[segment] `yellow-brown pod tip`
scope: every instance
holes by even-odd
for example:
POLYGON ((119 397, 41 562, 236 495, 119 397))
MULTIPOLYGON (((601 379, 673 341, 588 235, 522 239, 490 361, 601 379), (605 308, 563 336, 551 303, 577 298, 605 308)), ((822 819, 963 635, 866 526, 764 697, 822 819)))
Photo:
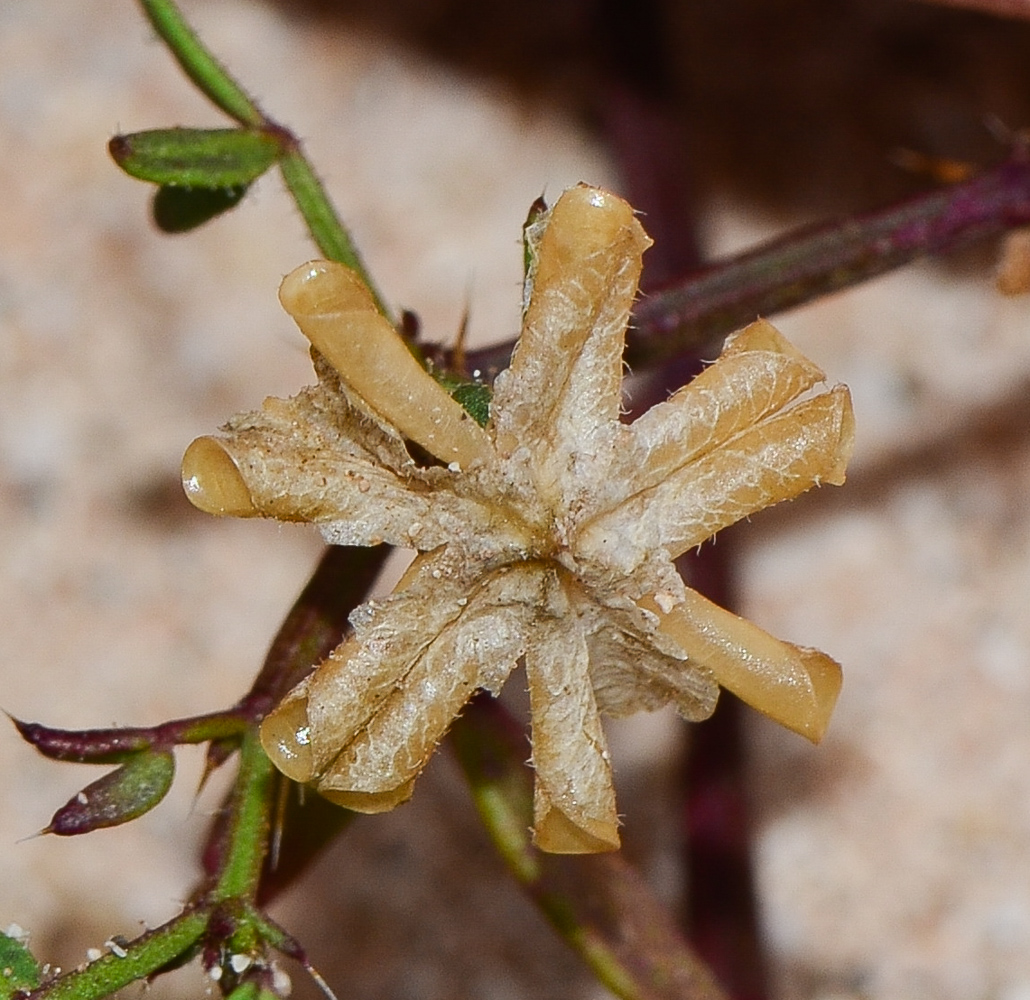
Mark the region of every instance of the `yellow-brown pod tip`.
POLYGON ((282 281, 279 291, 280 301, 286 311, 293 317, 352 311, 376 311, 375 303, 369 290, 356 272, 340 263, 324 260, 314 260, 294 269, 282 281))
POLYGON ((290 779, 303 783, 312 780, 314 776, 314 761, 311 747, 306 698, 300 697, 284 701, 264 719, 260 728, 260 737, 263 748, 275 766, 290 779))
MULTIPOLYGON (((641 251, 651 244, 628 203, 610 192, 580 184, 565 191, 552 210, 549 225, 542 236, 540 249, 541 263, 545 271, 558 273, 572 261, 581 261, 605 251, 620 239, 631 238, 641 251)), ((545 282, 551 275, 538 271, 536 280, 545 282)))
POLYGON ((220 442, 210 437, 202 437, 195 440, 186 451, 182 463, 182 482, 185 493, 193 505, 207 513, 223 516, 253 517, 260 513, 253 503, 250 492, 233 460, 220 442))
POLYGON ((839 416, 839 434, 835 464, 826 477, 826 481, 834 485, 844 484, 846 466, 854 450, 855 438, 855 421, 852 401, 848 387, 843 385, 838 385, 831 390, 830 395, 837 405, 839 416))
POLYGON ((842 687, 842 670, 838 663, 818 650, 802 649, 802 661, 811 685, 811 700, 808 711, 800 714, 797 719, 785 723, 814 743, 820 742, 825 734, 842 687))
POLYGON ((360 813, 373 814, 389 811, 411 798, 414 785, 414 779, 394 788, 380 792, 367 792, 335 789, 319 786, 319 793, 329 801, 337 805, 360 813))
POLYGON ((580 854, 599 853, 616 850, 620 847, 620 839, 615 824, 594 823, 589 830, 576 824, 560 809, 552 807, 536 821, 533 836, 533 844, 542 851, 557 854, 580 854))

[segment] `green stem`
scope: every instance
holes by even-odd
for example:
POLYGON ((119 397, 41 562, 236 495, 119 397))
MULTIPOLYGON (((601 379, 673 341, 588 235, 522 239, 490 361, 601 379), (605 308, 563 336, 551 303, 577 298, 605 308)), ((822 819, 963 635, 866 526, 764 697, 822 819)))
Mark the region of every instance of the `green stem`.
POLYGON ((258 127, 265 125, 265 117, 254 102, 210 52, 190 26, 173 0, 140 0, 143 9, 151 24, 165 43, 185 73, 212 102, 229 116, 244 125, 258 127))
POLYGON ((120 949, 118 953, 111 952, 81 968, 53 980, 28 994, 25 1000, 92 1000, 109 995, 135 981, 145 979, 156 971, 184 954, 198 942, 207 927, 210 914, 206 908, 192 908, 162 926, 149 931, 120 949))
MULTIPOLYGON (((112 953, 38 988, 30 1000, 97 1000, 137 980, 145 979, 190 951, 207 929, 213 906, 221 904, 234 914, 231 937, 235 946, 247 951, 269 935, 271 926, 251 905, 258 895, 270 839, 272 813, 279 777, 259 742, 256 723, 251 723, 243 735, 238 772, 219 839, 222 843, 215 875, 193 906, 167 924, 125 945, 123 957, 112 953)), ((258 689, 266 695, 276 687, 274 673, 296 679, 338 641, 348 611, 359 602, 385 556, 386 550, 357 550, 329 548, 317 572, 283 624, 269 654, 268 674, 262 673, 258 689)), ((202 736, 223 735, 224 724, 239 725, 232 713, 218 714, 168 725, 186 725, 179 736, 202 736)), ((287 939, 280 930, 271 945, 284 944, 287 939)))
MULTIPOLYGON (((27 1000, 94 1000, 111 994, 132 982, 148 978, 163 967, 187 954, 206 931, 211 914, 212 904, 250 900, 256 897, 269 841, 272 806, 277 780, 274 768, 260 746, 256 726, 251 726, 242 743, 240 754, 240 767, 234 787, 226 836, 226 850, 214 887, 182 914, 160 928, 149 932, 87 965, 55 979, 33 992, 27 1000)), ((233 930, 241 940, 257 939, 261 931, 254 922, 243 918, 233 930)))
POLYGON ((348 233, 339 218, 321 182, 308 161, 300 151, 299 143, 294 139, 291 146, 284 145, 284 151, 278 160, 284 181, 304 219, 313 240, 326 258, 343 263, 358 273, 371 291, 379 311, 389 319, 390 314, 348 233))
POLYGON ((236 779, 227 834, 227 851, 223 860, 216 884, 210 895, 212 900, 252 899, 256 897, 266 854, 268 849, 272 810, 277 783, 277 772, 261 747, 256 726, 247 733, 241 746, 239 772, 236 779))
POLYGON ((172 0, 140 0, 144 12, 183 70, 198 88, 219 108, 242 125, 260 129, 277 140, 280 149, 279 163, 286 186, 293 197, 315 243, 324 257, 341 262, 359 273, 372 292, 377 308, 389 319, 390 313, 362 261, 347 230, 340 220, 323 186, 301 150, 300 143, 292 133, 269 118, 204 45, 172 0))

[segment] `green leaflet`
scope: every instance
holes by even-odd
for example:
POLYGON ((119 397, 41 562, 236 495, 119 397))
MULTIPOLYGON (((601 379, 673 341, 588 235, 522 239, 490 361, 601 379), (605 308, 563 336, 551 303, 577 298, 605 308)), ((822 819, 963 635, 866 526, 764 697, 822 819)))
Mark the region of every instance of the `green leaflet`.
POLYGON ((152 130, 116 136, 109 143, 109 150, 116 163, 131 176, 160 185, 188 188, 224 189, 244 187, 265 172, 280 157, 280 141, 264 131, 242 128, 216 129, 172 128, 152 130))
POLYGON ((193 230, 218 215, 234 207, 243 197, 248 189, 246 185, 226 188, 188 188, 164 185, 155 193, 152 204, 152 214, 156 224, 163 232, 173 234, 193 230))
POLYGON ((472 382, 458 384, 452 388, 446 387, 450 395, 456 401, 466 410, 481 427, 485 427, 490 415, 490 403, 492 395, 491 387, 483 383, 472 382))
POLYGON ((44 832, 64 836, 71 836, 121 824, 137 818, 156 806, 168 792, 174 777, 174 756, 170 750, 148 750, 139 753, 114 770, 109 772, 86 787, 57 811, 44 832))

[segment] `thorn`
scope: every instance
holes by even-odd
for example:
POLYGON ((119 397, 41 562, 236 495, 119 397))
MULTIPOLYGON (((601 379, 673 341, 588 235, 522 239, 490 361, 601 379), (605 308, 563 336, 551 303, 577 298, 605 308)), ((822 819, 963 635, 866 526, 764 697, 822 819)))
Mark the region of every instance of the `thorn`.
POLYGON ((454 369, 464 377, 468 377, 466 358, 466 340, 470 313, 469 292, 467 289, 465 305, 460 322, 452 354, 452 362, 454 369))
POLYGON ((277 870, 280 857, 288 798, 292 791, 293 782, 280 780, 276 804, 271 841, 269 846, 268 865, 269 871, 273 872, 277 870))
POLYGON ((335 994, 324 979, 311 964, 305 962, 305 969, 320 990, 328 1000, 338 1000, 335 994))

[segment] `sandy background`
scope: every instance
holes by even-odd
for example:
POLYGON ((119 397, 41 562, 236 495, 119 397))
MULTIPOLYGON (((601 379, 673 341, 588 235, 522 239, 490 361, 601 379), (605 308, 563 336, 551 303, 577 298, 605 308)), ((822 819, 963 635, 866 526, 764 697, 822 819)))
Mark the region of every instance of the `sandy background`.
MULTIPOLYGON (((818 751, 756 719, 750 729, 763 911, 782 996, 1023 1000, 1030 998, 1030 701, 1030 410, 1030 302, 998 296, 979 257, 959 269, 920 265, 781 319, 779 326, 854 394, 860 436, 849 485, 761 515, 738 536, 746 611, 774 633, 828 650, 845 665, 846 685, 829 738, 818 751)), ((194 512, 178 493, 178 461, 189 440, 268 394, 288 394, 309 379, 305 350, 274 298, 280 276, 312 253, 274 177, 261 182, 243 209, 189 237, 161 238, 147 222, 147 191, 108 162, 104 143, 117 130, 221 121, 181 79, 130 3, 101 0, 85 5, 26 0, 0 6, 0 629, 0 706, 19 717, 69 727, 155 722, 232 703, 245 687, 320 549, 311 532, 271 524, 219 522, 194 512)), ((302 135, 389 300, 417 309, 432 336, 449 338, 468 301, 475 338, 508 338, 517 328, 520 223, 532 198, 580 180, 618 185, 605 154, 570 117, 445 70, 362 32, 294 22, 259 5, 213 0, 196 13, 203 34, 270 110, 302 135)), ((601 996, 502 875, 480 836, 446 757, 438 757, 409 808, 360 826, 276 913, 303 938, 340 995, 369 998, 601 996)), ((43 761, 0 726, 0 924, 27 927, 38 955, 67 966, 109 937, 168 919, 196 874, 192 852, 216 795, 193 800, 200 757, 180 753, 180 778, 167 803, 139 823, 78 840, 28 839, 95 771, 43 761)), ((615 758, 626 789, 659 785, 683 733, 666 717, 638 719, 615 734, 615 758)), ((791 221, 724 202, 708 206, 705 227, 712 248, 741 247, 791 221)), ((678 885, 659 859, 650 873, 669 896, 678 885)), ((187 977, 164 988, 179 996, 196 987, 187 977)), ((628 838, 635 821, 626 791, 628 838)))

